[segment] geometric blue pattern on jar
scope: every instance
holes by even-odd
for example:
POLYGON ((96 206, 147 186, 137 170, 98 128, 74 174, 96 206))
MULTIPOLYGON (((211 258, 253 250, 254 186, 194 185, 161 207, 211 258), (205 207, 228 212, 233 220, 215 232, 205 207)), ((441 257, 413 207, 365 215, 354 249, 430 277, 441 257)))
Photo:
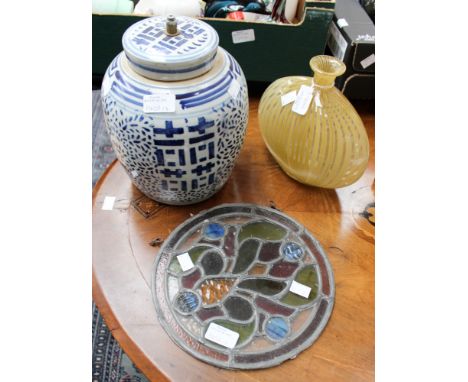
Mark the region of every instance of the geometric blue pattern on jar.
POLYGON ((214 223, 210 223, 205 227, 204 232, 205 236, 206 236, 211 239, 217 239, 223 237, 225 233, 225 229, 220 224, 214 223))
POLYGON ((222 48, 218 46, 213 68, 205 74, 190 80, 163 83, 139 77, 130 67, 124 51, 116 57, 107 70, 102 84, 101 95, 106 126, 116 155, 135 186, 145 195, 162 203, 174 205, 183 205, 196 203, 207 199, 220 190, 229 178, 243 143, 248 117, 248 96, 245 78, 240 67, 233 57, 222 48), (145 96, 168 88, 175 96, 176 109, 175 113, 143 113, 143 100, 145 96), (234 81, 241 87, 238 92, 232 93, 234 81))
POLYGON ((177 295, 175 300, 175 304, 177 309, 182 313, 190 313, 194 311, 199 305, 200 304, 200 300, 198 296, 194 293, 189 291, 185 291, 177 295))
POLYGON ((296 243, 292 242, 287 242, 284 246, 282 250, 283 256, 288 260, 292 261, 296 261, 302 257, 304 253, 304 252, 303 248, 296 243))
POLYGON ((287 334, 289 330, 289 324, 284 318, 280 317, 271 317, 267 322, 265 326, 265 332, 268 337, 276 341, 282 340, 287 334))

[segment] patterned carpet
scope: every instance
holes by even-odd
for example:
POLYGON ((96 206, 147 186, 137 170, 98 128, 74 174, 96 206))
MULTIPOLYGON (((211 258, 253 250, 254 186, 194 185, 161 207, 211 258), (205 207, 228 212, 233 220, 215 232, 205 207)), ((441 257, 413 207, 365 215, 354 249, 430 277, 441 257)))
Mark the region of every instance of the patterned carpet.
MULTIPOLYGON (((147 382, 148 380, 133 364, 126 354, 122 350, 117 342, 113 337, 107 327, 95 304, 93 301, 92 312, 92 344, 93 348, 92 363, 92 382, 147 382)), ((104 123, 101 105, 99 97, 99 91, 93 91, 92 98, 93 117, 92 124, 92 175, 93 187, 103 172, 112 162, 115 158, 109 139, 104 127, 104 123)))

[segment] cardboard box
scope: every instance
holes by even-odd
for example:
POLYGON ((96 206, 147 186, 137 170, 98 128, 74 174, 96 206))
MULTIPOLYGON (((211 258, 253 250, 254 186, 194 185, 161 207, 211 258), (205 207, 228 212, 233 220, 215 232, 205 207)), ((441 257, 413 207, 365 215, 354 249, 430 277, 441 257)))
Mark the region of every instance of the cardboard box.
POLYGON ((347 68, 345 74, 337 79, 335 84, 349 99, 374 99, 375 95, 375 27, 373 22, 357 0, 336 0, 335 13, 333 21, 330 25, 329 35, 327 43, 329 51, 336 57, 340 59, 346 64, 347 68))
MULTIPOLYGON (((312 75, 309 63, 311 57, 324 53, 328 34, 328 29, 334 13, 335 0, 318 0, 314 1, 300 0, 296 17, 300 21, 296 24, 285 24, 233 21, 224 19, 206 18, 200 18, 215 28, 219 35, 220 45, 234 56, 241 66, 248 80, 259 81, 273 81, 281 77, 292 75, 312 75), (252 30, 255 40, 241 43, 234 43, 232 32, 252 30)), ((92 67, 93 75, 102 75, 112 60, 122 49, 121 39, 124 32, 129 26, 146 17, 131 15, 104 15, 92 14, 92 67)))

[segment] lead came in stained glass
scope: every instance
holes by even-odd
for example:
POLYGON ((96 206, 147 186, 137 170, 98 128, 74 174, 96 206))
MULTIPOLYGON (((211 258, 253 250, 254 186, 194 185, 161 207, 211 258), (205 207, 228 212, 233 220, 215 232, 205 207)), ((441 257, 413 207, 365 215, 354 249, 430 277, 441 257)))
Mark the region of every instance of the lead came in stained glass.
POLYGON ((292 358, 313 343, 327 323, 333 306, 334 292, 333 274, 328 259, 317 241, 304 229, 286 215, 275 210, 258 206, 242 204, 238 205, 223 205, 201 213, 179 226, 164 243, 157 258, 153 282, 154 301, 160 322, 171 338, 181 347, 192 355, 219 367, 246 369, 263 368, 273 366, 292 358), (211 322, 240 335, 233 349, 204 337, 211 322), (183 273, 177 261, 177 255, 187 252, 196 267, 183 273), (308 299, 292 293, 289 289, 293 280, 311 288, 308 299), (201 232, 202 235, 194 236, 185 232, 201 232))

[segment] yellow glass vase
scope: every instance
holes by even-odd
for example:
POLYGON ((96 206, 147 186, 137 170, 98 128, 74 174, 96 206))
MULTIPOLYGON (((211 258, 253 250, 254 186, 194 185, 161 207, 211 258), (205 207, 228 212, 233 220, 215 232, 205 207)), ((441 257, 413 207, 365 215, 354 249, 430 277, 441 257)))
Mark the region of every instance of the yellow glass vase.
POLYGON ((350 185, 360 178, 367 166, 369 154, 369 143, 365 128, 360 117, 352 105, 340 91, 334 87, 335 78, 346 71, 346 65, 335 57, 320 55, 311 59, 310 64, 315 77, 297 76, 285 77, 277 80, 270 85, 261 97, 259 108, 259 122, 262 135, 267 147, 280 166, 287 174, 301 183, 326 188, 337 188, 350 185), (288 94, 295 91, 310 98, 298 97, 294 100, 293 94, 288 94), (305 107, 301 110, 297 110, 301 103, 305 107), (281 101, 288 102, 288 97, 290 102, 283 106, 281 101), (307 100, 311 102, 307 108, 307 100), (300 89, 303 85, 308 88, 300 89))

